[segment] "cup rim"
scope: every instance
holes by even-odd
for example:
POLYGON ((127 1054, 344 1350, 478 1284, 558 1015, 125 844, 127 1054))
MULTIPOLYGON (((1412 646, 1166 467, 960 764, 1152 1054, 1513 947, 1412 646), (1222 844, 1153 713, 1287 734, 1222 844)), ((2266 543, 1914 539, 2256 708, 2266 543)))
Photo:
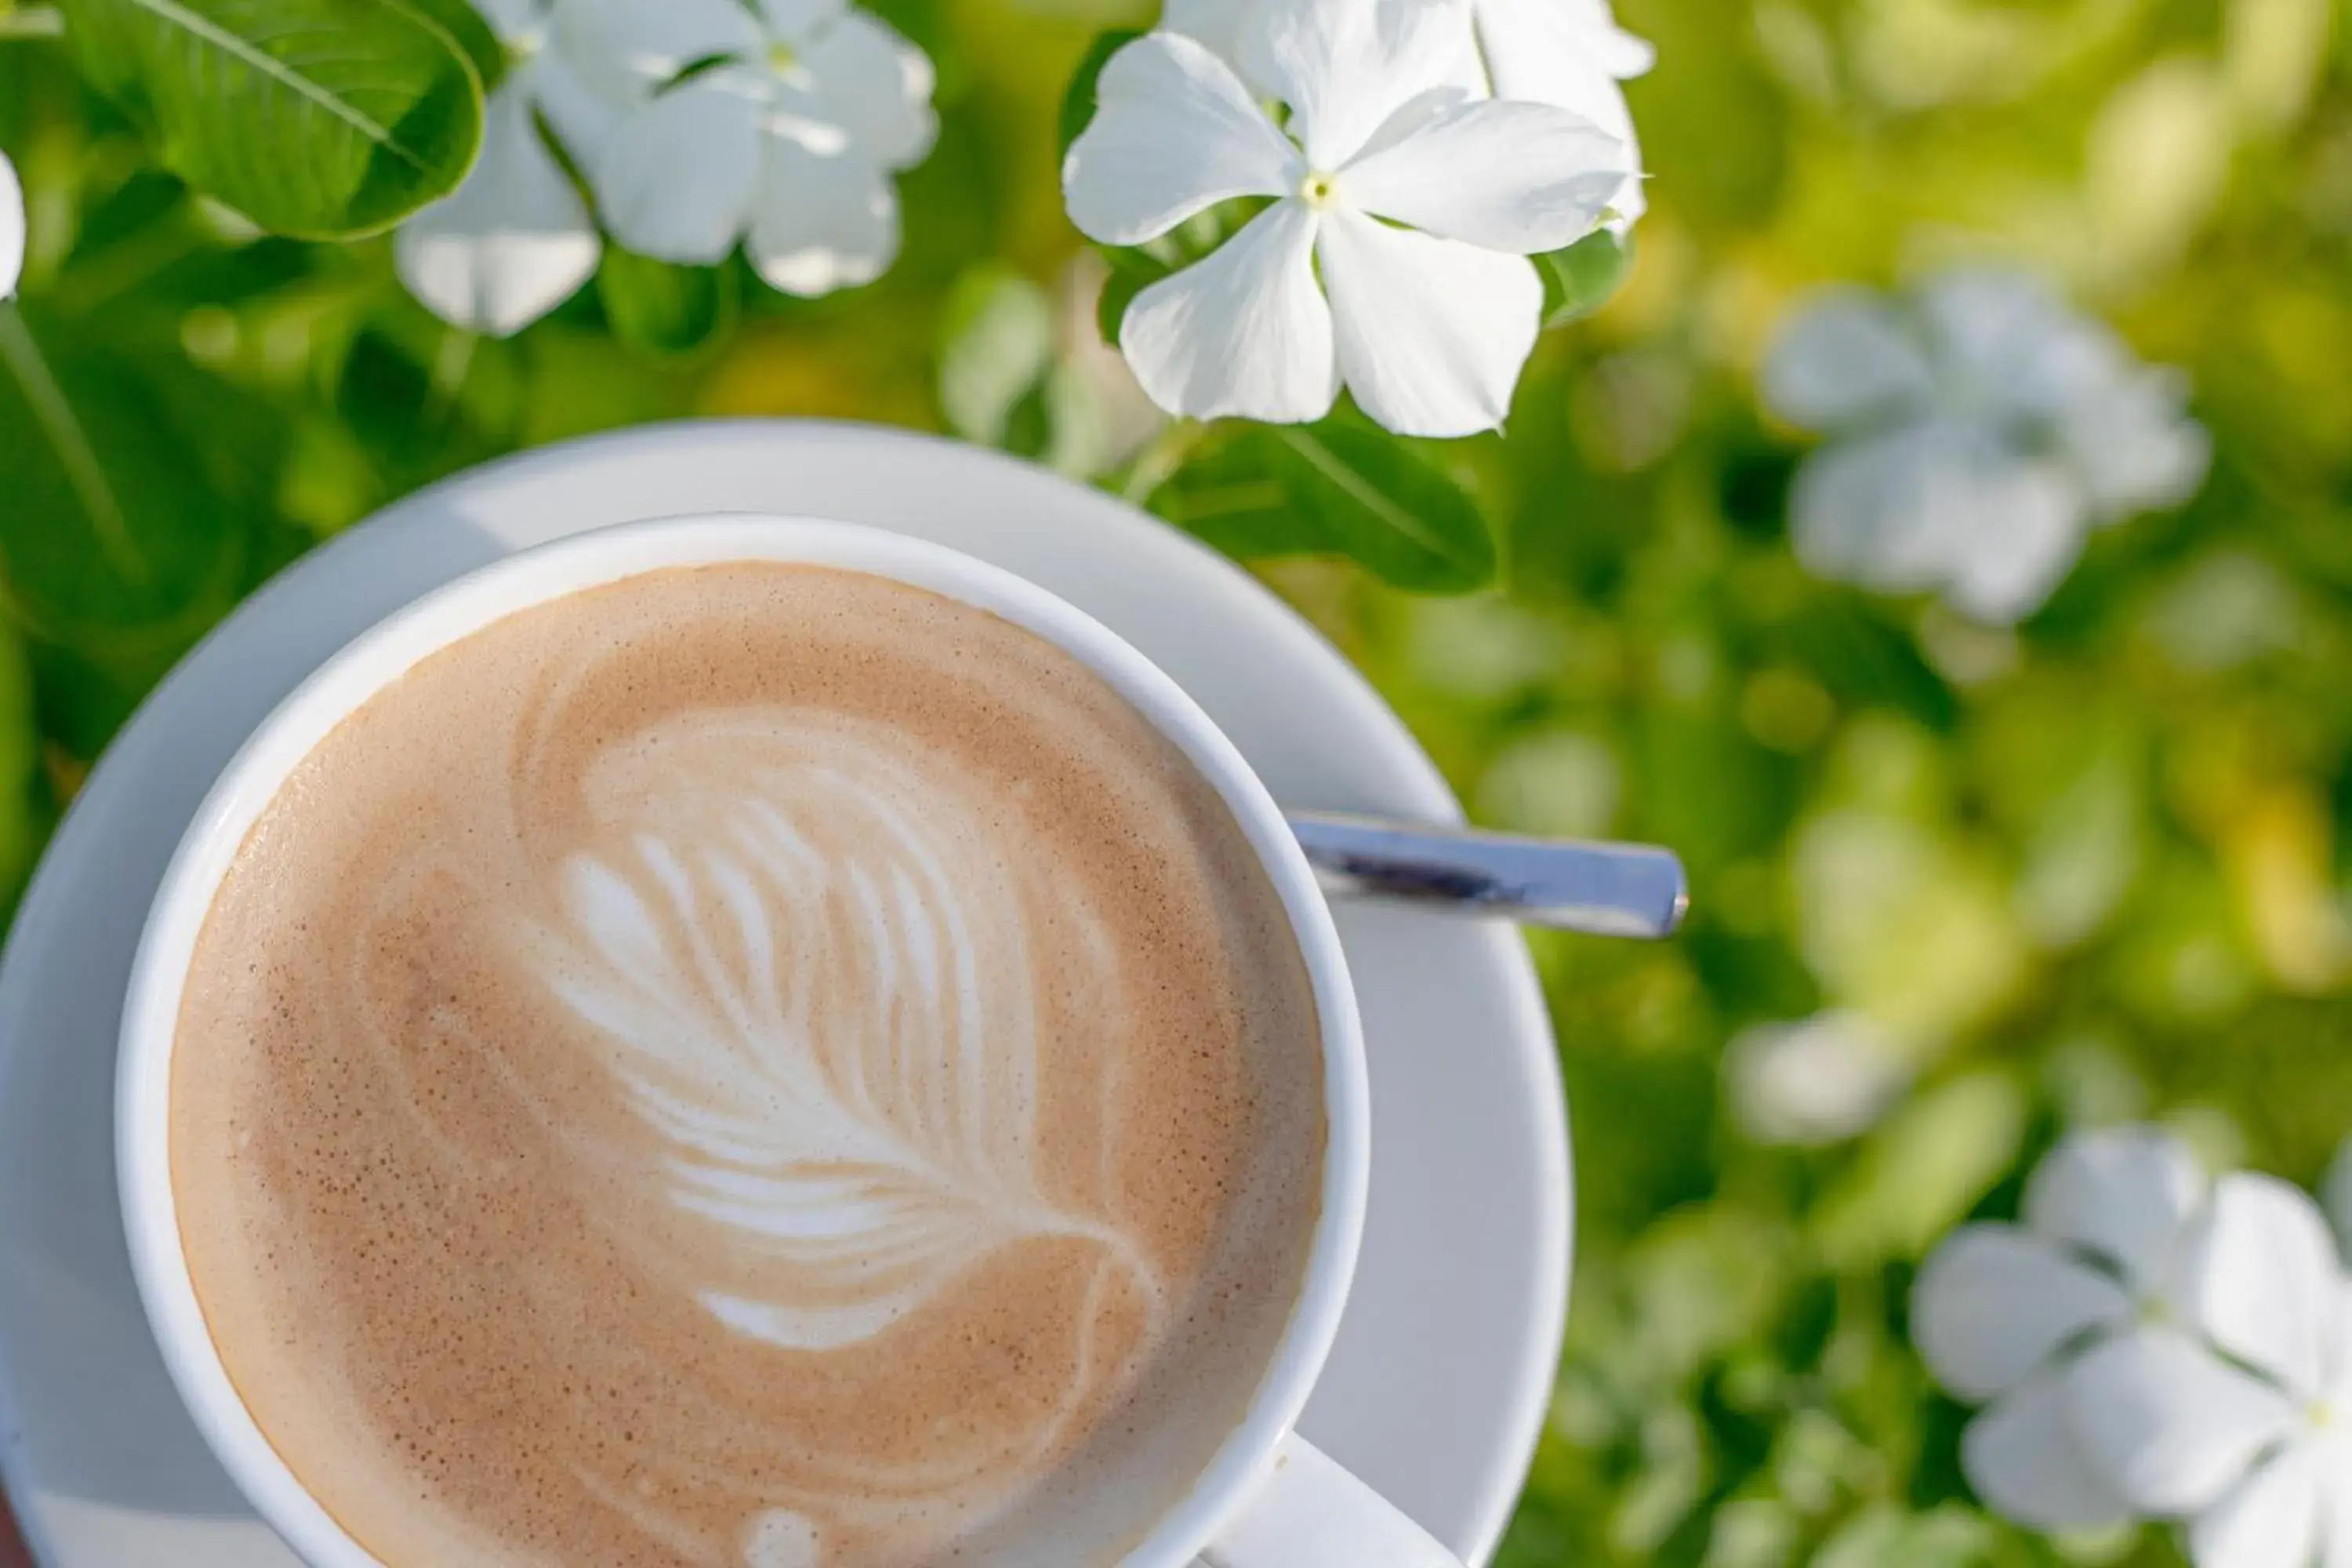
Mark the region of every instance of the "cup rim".
POLYGON ((507 616, 572 594, 663 569, 761 561, 837 567, 899 581, 996 614, 1074 656, 1181 750, 1220 795, 1275 888, 1308 974, 1325 1078, 1325 1146, 1319 1203, 1303 1276, 1286 1323, 1244 1415, 1193 1481, 1120 1561, 1136 1568, 1180 1568, 1210 1543, 1244 1501, 1303 1410, 1334 1341, 1356 1269, 1368 1197, 1370 1101, 1360 1019, 1335 923, 1312 871, 1271 794, 1234 744, 1173 678, 1089 615, 1026 578, 946 546, 862 524, 764 512, 701 512, 614 524, 550 542, 488 563, 422 595, 363 631, 315 668, 252 731, 208 790, 163 875, 133 959, 121 1026, 115 1101, 118 1189, 135 1284, 168 1373, 207 1445, 267 1522, 313 1568, 383 1568, 294 1477, 237 1394, 205 1320, 188 1269, 170 1174, 170 1074, 187 967, 221 883, 251 828, 295 768, 345 717, 425 658, 507 616))

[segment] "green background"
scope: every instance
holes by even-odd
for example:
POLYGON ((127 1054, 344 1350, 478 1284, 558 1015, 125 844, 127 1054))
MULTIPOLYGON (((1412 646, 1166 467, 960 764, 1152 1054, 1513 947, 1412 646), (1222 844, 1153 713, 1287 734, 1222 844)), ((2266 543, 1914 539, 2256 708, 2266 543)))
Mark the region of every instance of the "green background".
MULTIPOLYGON (((2012 1212, 2022 1173, 2065 1125, 2151 1116, 2177 1123, 2210 1156, 2313 1181, 2352 1121, 2352 927, 2346 897, 2352 830, 2352 23, 2326 0, 1624 0, 1622 20, 1660 45, 1660 68, 1631 89, 1654 179, 1632 280, 1607 310, 1544 340, 1504 436, 1423 449, 1490 519, 1504 585, 1467 597, 1408 597, 1331 561, 1283 560, 1261 570, 1373 675, 1486 823, 1666 842, 1688 859, 1697 903, 1687 936, 1660 947, 1540 937, 1578 1141, 1580 1266, 1558 1397, 1503 1563, 1752 1565, 2179 1561, 2153 1531, 2053 1545, 1995 1522, 1972 1503, 1955 1461, 1965 1411, 1934 1392, 1905 1339, 1906 1294, 1919 1257, 1963 1215, 2012 1212), (2154 359, 2187 368, 2219 457, 2200 500, 2103 533, 2050 606, 2013 634, 1808 579, 1790 556, 1783 512, 1801 440, 1756 412, 1754 363, 1791 299, 1830 279, 1888 282, 1952 258, 1993 255, 2041 267, 2154 359), (1815 1149, 1767 1148, 1746 1134, 1721 1064, 1741 1029, 1850 1007, 1891 1029, 1916 1079, 1874 1131, 1815 1149)), ((783 300, 738 268, 685 275, 621 256, 570 306, 509 342, 452 332, 404 298, 384 239, 329 246, 264 237, 187 194, 52 39, 0 41, 0 138, 30 191, 32 255, 20 307, 0 321, 0 882, 15 889, 90 762, 142 693, 208 624, 304 548, 417 486, 507 450, 639 421, 694 415, 820 415, 951 429, 1089 470, 1115 418, 1080 351, 1091 320, 1055 183, 1055 116, 1069 73, 1097 28, 1149 19, 1092 0, 905 0, 878 6, 939 62, 940 149, 903 182, 908 251, 879 285, 814 304, 783 300)))

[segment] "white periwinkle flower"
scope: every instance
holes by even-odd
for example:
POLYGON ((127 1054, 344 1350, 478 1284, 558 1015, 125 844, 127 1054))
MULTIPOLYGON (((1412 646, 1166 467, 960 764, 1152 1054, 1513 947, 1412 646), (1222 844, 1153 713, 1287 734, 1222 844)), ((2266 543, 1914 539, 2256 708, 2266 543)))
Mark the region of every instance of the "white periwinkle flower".
POLYGON ((21 276, 26 240, 26 217, 23 192, 15 166, 4 153, 0 153, 0 300, 14 296, 21 276))
POLYGON ((2070 1402, 2071 1420, 2087 1452, 2129 1501, 2151 1516, 2186 1520, 2189 1553, 2198 1568, 2339 1568, 2352 1562, 2352 1289, 2322 1214, 2306 1194, 2270 1177, 2239 1173, 2218 1182, 2188 1273, 2183 1327, 2158 1329, 2087 1356, 2070 1402))
POLYGON ((595 270, 603 247, 590 212, 541 137, 536 119, 542 114, 575 160, 585 162, 601 145, 620 106, 591 85, 593 75, 612 75, 605 62, 589 58, 595 42, 558 26, 556 0, 474 0, 509 55, 510 68, 486 104, 482 142, 476 163, 457 191, 410 217, 395 237, 395 261, 403 282, 420 301, 450 324, 504 337, 518 331, 569 298, 595 270))
POLYGON ((1127 46, 1102 70, 1097 116, 1071 150, 1063 173, 1067 207, 1079 229, 1106 245, 1141 245, 1229 198, 1270 197, 1274 202, 1210 257, 1141 292, 1124 315, 1119 342, 1146 393, 1171 412, 1204 418, 1232 415, 1280 423, 1314 420, 1330 410, 1343 382, 1371 418, 1402 434, 1457 437, 1498 426, 1540 327, 1542 288, 1529 255, 1563 247, 1592 230, 1631 169, 1623 144, 1580 115, 1545 104, 1478 100, 1444 79, 1463 26, 1462 0, 1267 0, 1243 17, 1236 47, 1244 71, 1191 37, 1162 30, 1127 46), (1289 109, 1277 126, 1243 76, 1289 109))
POLYGON ((742 241, 756 269, 771 287, 814 297, 873 280, 895 260, 901 234, 894 175, 925 158, 936 136, 931 62, 922 51, 870 15, 841 0, 760 0, 754 8, 729 0, 564 0, 606 17, 608 32, 630 30, 664 54, 686 60, 725 58, 649 99, 620 123, 590 170, 609 231, 629 248, 663 259, 697 265, 719 261, 742 241))
POLYGON ((1770 353, 1763 374, 1764 401, 1780 418, 1830 437, 1799 472, 1790 507, 1797 554, 1818 574, 1885 592, 1940 591, 1956 608, 1979 620, 2006 625, 2036 610, 2076 562, 2093 527, 2185 502, 2201 485, 2211 455, 2208 434, 2184 414, 2188 386, 2178 372, 2144 366, 2104 324, 2070 310, 2032 276, 1997 269, 1945 272, 1903 300, 1845 287, 1826 291, 1796 315, 1770 353))
POLYGON ((2183 1260, 2207 1195, 2207 1182, 2192 1155, 2174 1139, 2150 1129, 2119 1129, 2071 1135, 2037 1168, 2027 1185, 2020 1226, 1973 1224, 1957 1232, 1927 1260, 1916 1285, 1912 1321, 1914 1340, 1937 1379, 1959 1397, 1990 1402, 1963 1434, 1962 1467, 1985 1502, 2014 1521, 2041 1529, 2101 1527, 2132 1517, 2132 1499, 2094 1464, 2075 1425, 2081 1382, 2120 1347, 2138 1345, 2151 1331, 2148 1324, 2176 1312, 2183 1260))

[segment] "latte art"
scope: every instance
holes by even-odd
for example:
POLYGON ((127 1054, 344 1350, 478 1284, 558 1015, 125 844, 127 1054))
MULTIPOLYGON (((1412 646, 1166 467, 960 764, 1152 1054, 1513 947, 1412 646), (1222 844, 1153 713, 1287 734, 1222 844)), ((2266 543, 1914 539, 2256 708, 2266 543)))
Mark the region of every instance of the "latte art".
POLYGON ((880 579, 812 568, 748 564, 655 573, 515 615, 436 654, 361 707, 300 764, 251 832, 207 917, 184 999, 172 1080, 171 1169, 193 1282, 232 1382, 282 1459, 341 1526, 392 1568, 1100 1568, 1186 1491, 1247 1406, 1295 1299, 1312 1234, 1322 1159, 1322 1087, 1311 991, 1276 897, 1217 795, 1156 731, 1066 654, 979 610, 880 579))
MULTIPOLYGON (((945 1289, 981 1258, 1024 1239, 1071 1238, 1097 1246, 1156 1326, 1166 1294, 1154 1259, 1108 1215, 1062 1208, 1042 1190, 1037 1165, 1037 1024, 1026 910, 1054 906, 1051 889, 1020 890, 1024 874, 956 781, 928 776, 901 733, 838 718, 760 713, 693 716, 644 737, 643 750, 598 763, 585 784, 589 812, 612 847, 572 856, 562 869, 563 931, 535 942, 532 960, 551 988, 596 1030, 635 1111, 660 1138, 670 1197, 680 1211, 709 1223, 694 1290, 713 1315, 738 1331, 789 1349, 828 1350, 871 1338, 945 1289)), ((1114 960, 1080 889, 1055 909, 1083 953, 1106 971, 1114 960)), ((1108 974, 1070 978, 1102 992, 1108 974)))

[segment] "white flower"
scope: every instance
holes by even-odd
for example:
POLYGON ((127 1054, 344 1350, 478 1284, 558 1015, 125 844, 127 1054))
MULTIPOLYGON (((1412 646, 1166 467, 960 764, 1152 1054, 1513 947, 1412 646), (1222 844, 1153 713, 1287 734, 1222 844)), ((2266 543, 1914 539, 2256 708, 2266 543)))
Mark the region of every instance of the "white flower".
POLYGON ((21 276, 26 240, 26 219, 23 192, 14 164, 4 153, 0 153, 0 300, 14 296, 21 276))
POLYGON ((2143 366, 2105 325, 2069 310, 2032 277, 2003 271, 1960 270, 1943 274, 1903 301, 1845 287, 1824 292, 1794 318, 1770 353, 1763 374, 1763 398, 1779 417, 1832 438, 1803 465, 1792 496, 1792 530, 1798 556, 1818 574, 1890 593, 1940 590, 1957 608, 1981 621, 2008 624, 2037 609, 2075 563, 2093 527, 2187 500, 2200 486, 2211 455, 2208 434, 2185 416, 2186 383, 2174 372, 2143 366))
POLYGON ((1575 113, 1547 105, 1475 100, 1444 79, 1463 25, 1462 0, 1268 0, 1243 18, 1237 47, 1249 79, 1290 110, 1279 128, 1226 60, 1189 36, 1159 31, 1121 49, 1100 74, 1097 115, 1071 150, 1063 175, 1070 216, 1089 237, 1115 246, 1144 244, 1221 201, 1255 195, 1275 201, 1211 257, 1139 294, 1123 318, 1119 342, 1148 395, 1178 415, 1299 423, 1328 412, 1343 382, 1373 419, 1402 434, 1455 437, 1498 426, 1540 326, 1542 287, 1528 255, 1559 248, 1591 232, 1629 171, 1623 145, 1575 113))
POLYGON ((1984 1501, 2014 1521, 2041 1529, 2100 1527, 2130 1518, 2132 1500, 2094 1465, 2076 1427, 2079 1385, 2092 1368, 2109 1365, 2112 1353, 2147 1342, 2150 1322, 2176 1312, 2184 1257, 2207 1194, 2203 1174, 2185 1147, 2161 1132, 2141 1127, 2070 1135, 2037 1168, 2026 1187, 2021 1226, 1979 1224, 1961 1228, 1927 1260, 1916 1285, 1912 1321, 1914 1340, 1937 1379, 1959 1397, 1991 1402, 1963 1434, 1962 1467, 1984 1501))
POLYGON ((871 281, 896 259, 900 219, 893 174, 923 160, 936 137, 931 62, 916 46, 846 0, 758 0, 756 10, 725 0, 565 0, 682 62, 726 56, 727 59, 653 97, 619 125, 591 171, 610 233, 635 251, 680 263, 713 264, 743 241, 755 268, 773 288, 813 297, 871 281))
POLYGON ((403 281, 418 300, 451 325, 506 337, 522 329, 570 297, 596 269, 603 247, 587 207, 541 137, 535 117, 543 114, 575 160, 585 160, 601 145, 619 106, 600 94, 592 79, 612 68, 593 57, 593 42, 557 26, 555 0, 474 0, 509 55, 510 68, 486 104, 482 144, 476 163, 456 192, 411 216, 395 237, 395 262, 403 281))
POLYGON ((2089 1453, 2130 1502, 2154 1516, 2187 1519, 2189 1552, 2198 1568, 2342 1568, 2352 1562, 2352 1289, 2319 1209, 2305 1194, 2270 1177, 2240 1173, 2219 1182, 2187 1271, 2184 1327, 2160 1329, 2086 1356, 2069 1402, 2073 1426, 2089 1453))
POLYGON ((1767 1144, 1822 1144, 1853 1137, 1874 1124, 1910 1080, 1911 1073, 1899 1046, 1866 1016, 1841 1009, 1797 1022, 1757 1026, 1742 1031, 1727 1049, 1725 1073, 1732 1109, 1751 1138, 1767 1144))
MULTIPOLYGON (((1448 77, 1483 96, 1551 104, 1579 113, 1625 143, 1633 172, 1611 203, 1607 226, 1622 235, 1646 211, 1636 130, 1620 82, 1647 74, 1656 60, 1653 46, 1617 26, 1608 0, 1469 0, 1466 28, 1455 42, 1457 63, 1448 77)), ((1240 68, 1243 20, 1262 0, 1166 0, 1162 26, 1197 39, 1240 68)))

